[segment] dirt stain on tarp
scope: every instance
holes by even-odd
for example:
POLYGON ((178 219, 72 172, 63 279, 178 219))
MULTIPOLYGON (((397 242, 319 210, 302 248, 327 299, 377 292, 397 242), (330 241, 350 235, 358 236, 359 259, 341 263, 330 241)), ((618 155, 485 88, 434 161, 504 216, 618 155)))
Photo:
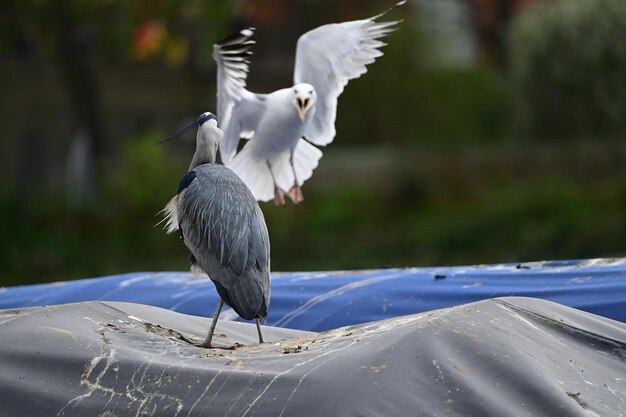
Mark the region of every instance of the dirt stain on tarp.
POLYGON ((282 353, 284 354, 297 353, 308 350, 308 346, 300 345, 296 345, 294 346, 286 346, 282 348, 282 353))
MULTIPOLYGON (((162 336, 174 341, 181 341, 189 344, 193 346, 205 349, 201 344, 201 340, 192 336, 193 337, 188 337, 179 332, 169 328, 143 321, 145 330, 151 333, 162 336)), ((212 349, 220 349, 233 351, 245 346, 239 343, 235 343, 232 345, 225 345, 213 346, 212 349)), ((227 338, 225 334, 217 333, 213 336, 220 338, 227 338)))
POLYGON ((198 342, 191 339, 185 336, 181 333, 177 331, 157 325, 144 321, 143 323, 146 331, 162 336, 166 337, 173 340, 180 340, 193 345, 197 344, 198 342))
POLYGON ((16 315, 20 314, 20 310, 2 310, 4 311, 0 311, 0 315, 16 315))
POLYGON ((588 408, 588 404, 585 401, 580 398, 580 392, 576 393, 568 392, 566 392, 567 395, 578 403, 583 409, 587 409, 588 408))
POLYGON ((381 371, 381 370, 386 368, 386 365, 384 364, 380 364, 382 365, 371 366, 370 368, 373 372, 377 373, 381 371))

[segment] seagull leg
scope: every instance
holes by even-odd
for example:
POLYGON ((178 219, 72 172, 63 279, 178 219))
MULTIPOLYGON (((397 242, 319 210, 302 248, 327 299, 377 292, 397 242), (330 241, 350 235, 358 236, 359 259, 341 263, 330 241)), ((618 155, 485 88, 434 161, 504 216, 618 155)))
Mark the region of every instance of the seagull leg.
POLYGON ((285 204, 285 200, 284 196, 285 194, 283 190, 279 187, 275 185, 275 191, 274 189, 275 195, 275 205, 278 206, 284 206, 285 204))
POLYGON ((256 325, 258 333, 259 339, 259 343, 264 343, 263 337, 262 335, 260 326, 260 322, 259 318, 256 318, 256 325))
POLYGON ((275 203, 276 206, 285 205, 284 192, 277 184, 272 169, 271 164, 268 159, 266 162, 274 183, 275 203))
POLYGON ((201 346, 206 348, 210 348, 212 347, 211 343, 215 328, 222 308, 224 303, 222 299, 220 297, 216 311, 214 315, 212 323, 208 334, 206 338, 202 343, 201 346))
POLYGON ((294 184, 291 188, 287 194, 294 204, 298 204, 303 202, 304 198, 300 187, 298 184, 297 176, 293 162, 293 151, 290 156, 290 164, 293 172, 294 178, 294 184))

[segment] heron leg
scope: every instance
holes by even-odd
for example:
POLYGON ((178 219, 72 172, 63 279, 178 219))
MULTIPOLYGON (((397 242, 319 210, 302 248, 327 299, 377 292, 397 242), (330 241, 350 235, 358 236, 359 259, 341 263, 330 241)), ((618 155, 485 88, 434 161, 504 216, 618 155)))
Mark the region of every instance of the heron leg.
POLYGON ((274 198, 275 204, 276 206, 285 205, 284 192, 277 184, 273 173, 271 164, 268 159, 266 162, 273 180, 274 186, 275 200, 274 198))
POLYGON ((262 335, 260 326, 260 322, 259 318, 256 318, 256 325, 258 333, 259 339, 259 343, 264 343, 263 337, 262 335))
POLYGON ((290 164, 293 172, 294 178, 294 184, 291 188, 287 194, 294 204, 299 204, 304 200, 301 188, 298 183, 295 167, 293 161, 293 151, 290 156, 290 164))
POLYGON ((222 308, 224 303, 221 297, 220 299, 210 327, 209 332, 206 338, 202 343, 201 346, 206 348, 210 348, 212 347, 211 343, 215 328, 222 308))

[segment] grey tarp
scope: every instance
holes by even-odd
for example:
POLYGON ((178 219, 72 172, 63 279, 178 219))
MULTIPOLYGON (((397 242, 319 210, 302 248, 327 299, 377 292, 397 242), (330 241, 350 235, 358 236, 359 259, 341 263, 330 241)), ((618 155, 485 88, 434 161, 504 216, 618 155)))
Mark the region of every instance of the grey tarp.
POLYGON ((316 333, 265 327, 265 337, 272 342, 256 346, 254 325, 226 321, 218 325, 216 341, 232 349, 202 349, 191 344, 203 337, 210 320, 141 305, 95 302, 0 311, 0 415, 5 416, 383 416, 614 416, 626 415, 626 325, 544 300, 521 298, 498 298, 446 309, 316 333))

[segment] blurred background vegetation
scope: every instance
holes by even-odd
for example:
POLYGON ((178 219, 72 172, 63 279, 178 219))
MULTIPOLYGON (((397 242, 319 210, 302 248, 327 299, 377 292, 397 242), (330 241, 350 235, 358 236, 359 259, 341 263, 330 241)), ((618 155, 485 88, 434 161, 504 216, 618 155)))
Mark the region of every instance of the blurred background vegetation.
MULTIPOLYGON (((345 269, 485 263, 626 255, 626 4, 621 0, 413 0, 389 17, 405 20, 389 38, 385 53, 362 78, 350 82, 339 101, 336 135, 314 175, 304 186, 305 202, 300 206, 275 207, 270 203, 262 204, 272 241, 272 269, 276 271, 345 269)), ((173 195, 194 151, 193 134, 179 143, 155 147, 151 144, 201 112, 215 109, 215 68, 211 55, 214 42, 247 25, 258 27, 248 87, 255 92, 267 92, 290 85, 297 36, 321 24, 371 16, 392 4, 389 0, 193 0, 189 1, 143 0, 0 0, 0 161, 0 286, 64 280, 135 271, 187 269, 187 254, 179 238, 164 235, 157 213, 173 195)))

